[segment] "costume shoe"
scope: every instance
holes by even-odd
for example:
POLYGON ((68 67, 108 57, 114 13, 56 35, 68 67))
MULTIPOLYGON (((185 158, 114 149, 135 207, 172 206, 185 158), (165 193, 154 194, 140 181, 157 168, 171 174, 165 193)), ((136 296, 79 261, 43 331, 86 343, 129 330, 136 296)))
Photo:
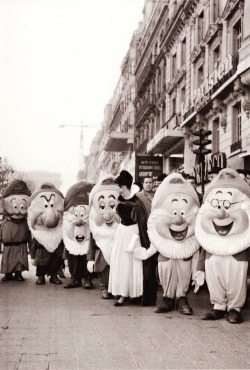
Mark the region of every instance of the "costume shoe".
POLYGON ((188 297, 181 297, 177 299, 176 304, 176 308, 181 314, 188 315, 192 315, 193 312, 192 309, 188 303, 187 298, 188 297))
POLYGON ((173 298, 165 297, 163 299, 163 304, 156 307, 154 310, 155 313, 161 313, 168 312, 174 309, 175 305, 175 302, 173 298))
POLYGON ((221 310, 213 309, 212 312, 208 313, 206 313, 202 316, 202 320, 217 320, 223 318, 226 312, 223 310, 221 310))
POLYGON ((86 289, 93 289, 93 285, 91 281, 90 280, 86 280, 83 285, 83 288, 86 289))
POLYGON ((241 313, 238 311, 234 309, 230 309, 228 313, 227 320, 229 323, 236 324, 241 323, 243 321, 242 318, 241 313))
POLYGON ((64 288, 69 289, 81 287, 81 282, 76 279, 72 279, 74 280, 71 280, 68 284, 64 286, 64 288))
POLYGON ((13 280, 13 276, 12 273, 6 273, 4 277, 3 276, 2 281, 9 281, 13 280))
POLYGON ((44 285, 46 283, 44 275, 39 275, 37 280, 36 283, 38 285, 44 285))
POLYGON ((14 280, 19 281, 24 281, 24 279, 20 271, 17 271, 16 273, 15 271, 14 280))
POLYGON ((56 276, 58 275, 51 275, 50 279, 50 283, 58 285, 62 284, 62 281, 56 276))

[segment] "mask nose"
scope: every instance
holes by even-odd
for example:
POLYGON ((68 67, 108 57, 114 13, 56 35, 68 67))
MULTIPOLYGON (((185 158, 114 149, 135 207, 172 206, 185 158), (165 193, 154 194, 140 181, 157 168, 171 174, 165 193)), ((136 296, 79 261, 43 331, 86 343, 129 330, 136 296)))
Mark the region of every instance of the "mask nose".
POLYGON ((221 219, 223 219, 227 217, 227 215, 226 211, 222 208, 218 208, 218 210, 216 212, 216 218, 221 219))
POLYGON ((182 225, 184 222, 184 218, 180 215, 176 215, 173 219, 173 223, 177 225, 182 225))
POLYGON ((107 212, 103 215, 103 219, 107 222, 111 221, 112 217, 110 213, 108 212, 107 212))

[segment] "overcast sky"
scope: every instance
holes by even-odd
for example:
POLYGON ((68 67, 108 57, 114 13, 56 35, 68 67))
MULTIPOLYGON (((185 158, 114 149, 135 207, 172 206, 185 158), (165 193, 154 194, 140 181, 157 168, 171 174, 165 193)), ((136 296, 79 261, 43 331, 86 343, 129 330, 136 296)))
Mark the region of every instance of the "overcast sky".
MULTIPOLYGON (((143 17, 142 13, 144 0, 0 0, 0 155, 7 158, 17 171, 41 170, 61 172, 63 181, 73 185, 79 166, 79 151, 80 127, 59 128, 59 124, 80 125, 81 121, 88 125, 102 123, 104 109, 112 95, 120 74, 120 66, 127 51, 134 31, 143 17)), ((97 128, 84 128, 84 154, 88 154, 90 142, 97 128)))

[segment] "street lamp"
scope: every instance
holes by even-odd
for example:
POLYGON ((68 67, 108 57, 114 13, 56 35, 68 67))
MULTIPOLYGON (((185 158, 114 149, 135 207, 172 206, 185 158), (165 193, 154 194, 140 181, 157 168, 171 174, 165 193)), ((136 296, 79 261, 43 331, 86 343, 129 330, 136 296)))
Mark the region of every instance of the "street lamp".
POLYGON ((61 124, 60 123, 59 128, 72 127, 79 127, 80 129, 80 136, 79 153, 79 170, 82 170, 83 168, 83 157, 84 159, 83 150, 83 128, 86 127, 100 127, 100 123, 93 122, 89 122, 89 124, 85 124, 83 123, 85 122, 81 121, 80 125, 70 124, 61 124))

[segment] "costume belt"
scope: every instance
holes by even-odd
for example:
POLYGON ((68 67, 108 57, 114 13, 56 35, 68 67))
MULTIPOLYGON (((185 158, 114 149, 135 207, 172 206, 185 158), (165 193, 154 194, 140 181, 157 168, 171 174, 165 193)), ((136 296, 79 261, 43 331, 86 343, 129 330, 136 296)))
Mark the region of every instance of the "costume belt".
POLYGON ((25 241, 21 242, 9 242, 3 243, 5 247, 6 246, 20 246, 28 243, 28 241, 25 241))

